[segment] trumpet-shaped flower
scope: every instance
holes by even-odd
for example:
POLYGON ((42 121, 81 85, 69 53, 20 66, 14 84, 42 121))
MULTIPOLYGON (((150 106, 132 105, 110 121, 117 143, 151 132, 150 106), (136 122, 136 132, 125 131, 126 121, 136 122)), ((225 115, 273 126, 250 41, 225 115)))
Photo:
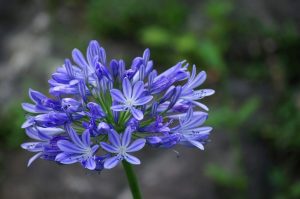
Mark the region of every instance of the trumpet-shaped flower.
POLYGON ((129 110, 132 114, 137 120, 142 120, 144 116, 142 111, 136 108, 137 106, 141 106, 146 104, 152 100, 153 96, 149 95, 143 95, 144 91, 145 91, 143 82, 141 81, 136 82, 133 87, 131 84, 128 78, 124 78, 122 84, 123 90, 123 94, 120 90, 116 89, 111 89, 111 95, 114 100, 119 103, 121 104, 113 106, 110 108, 115 111, 124 111, 129 110))
POLYGON ((119 135, 118 133, 113 130, 110 131, 109 136, 109 140, 111 144, 107 144, 106 142, 101 142, 100 144, 103 149, 111 153, 116 155, 112 157, 107 159, 104 163, 104 168, 109 169, 115 167, 118 163, 124 159, 128 162, 132 164, 140 164, 140 160, 137 158, 127 153, 139 151, 141 149, 145 146, 146 140, 144 139, 138 139, 134 141, 130 144, 131 139, 132 131, 130 127, 127 127, 124 133, 124 134, 119 135))
POLYGON ((79 162, 86 168, 90 170, 94 170, 95 169, 97 165, 95 159, 95 154, 99 147, 99 145, 92 145, 90 138, 90 134, 89 131, 84 131, 84 132, 80 138, 73 128, 69 125, 67 123, 66 128, 71 139, 71 141, 65 140, 58 141, 57 145, 58 147, 62 152, 57 155, 55 159, 57 161, 63 164, 70 164, 74 163, 79 162))

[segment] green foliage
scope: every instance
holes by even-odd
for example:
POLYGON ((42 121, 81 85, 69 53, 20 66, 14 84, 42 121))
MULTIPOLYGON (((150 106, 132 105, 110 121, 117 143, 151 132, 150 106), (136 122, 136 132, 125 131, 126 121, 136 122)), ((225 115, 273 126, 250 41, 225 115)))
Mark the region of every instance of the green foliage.
POLYGON ((142 38, 141 36, 141 41, 148 44, 152 47, 162 47, 171 45, 173 41, 172 35, 166 30, 160 27, 156 26, 152 26, 147 28, 146 28, 141 32, 142 38))
POLYGON ((247 185, 247 178, 242 173, 238 172, 235 170, 230 170, 223 168, 220 166, 212 164, 208 164, 205 169, 205 175, 213 180, 217 185, 227 188, 232 188, 238 190, 245 190, 245 189, 247 185))
POLYGON ((131 38, 137 35, 141 29, 147 26, 156 25, 163 26, 170 29, 176 30, 184 21, 186 14, 185 4, 180 1, 176 0, 157 0, 149 1, 129 0, 125 1, 113 0, 109 1, 101 0, 89 0, 87 7, 87 21, 91 28, 100 34, 118 38, 123 36, 131 38))
POLYGON ((24 118, 24 113, 20 105, 22 103, 18 102, 14 102, 8 106, 6 110, 1 114, 0 119, 0 124, 1 128, 0 135, 0 142, 3 148, 7 148, 11 149, 18 148, 23 141, 25 140, 25 136, 24 132, 21 128, 21 126, 24 121, 25 117, 24 118))
POLYGON ((268 123, 266 126, 266 130, 264 136, 265 136, 273 141, 276 146, 280 149, 287 149, 292 150, 299 149, 300 147, 300 135, 299 131, 300 127, 300 114, 299 110, 296 106, 296 101, 292 98, 288 98, 281 102, 279 102, 280 106, 277 107, 279 108, 275 111, 276 121, 277 122, 272 123, 268 123))
POLYGON ((210 117, 207 123, 209 125, 213 125, 214 127, 218 127, 222 128, 226 127, 231 129, 235 129, 245 124, 257 110, 259 108, 260 102, 259 98, 255 97, 249 99, 245 102, 237 109, 236 108, 232 108, 229 106, 224 106, 217 108, 216 108, 210 112, 210 117))
POLYGON ((274 168, 270 173, 270 178, 271 184, 275 190, 273 194, 275 199, 282 199, 280 198, 286 199, 284 198, 291 199, 298 199, 300 196, 300 181, 292 181, 292 180, 286 171, 284 171, 279 168, 274 168))

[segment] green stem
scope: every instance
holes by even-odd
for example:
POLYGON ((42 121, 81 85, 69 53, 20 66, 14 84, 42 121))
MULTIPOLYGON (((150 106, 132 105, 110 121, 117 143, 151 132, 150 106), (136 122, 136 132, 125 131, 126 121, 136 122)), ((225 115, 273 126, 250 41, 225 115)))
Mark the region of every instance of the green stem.
POLYGON ((125 160, 122 161, 122 162, 124 169, 125 170, 128 181, 131 190, 132 196, 133 194, 133 199, 142 199, 141 192, 140 192, 136 176, 132 167, 132 165, 125 160))

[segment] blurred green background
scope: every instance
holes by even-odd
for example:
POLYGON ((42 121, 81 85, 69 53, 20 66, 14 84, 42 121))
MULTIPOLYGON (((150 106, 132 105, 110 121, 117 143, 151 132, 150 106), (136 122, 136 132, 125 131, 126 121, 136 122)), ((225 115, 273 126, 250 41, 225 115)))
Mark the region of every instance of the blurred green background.
MULTIPOLYGON (((97 39, 107 50, 108 57, 124 58, 128 64, 133 57, 141 54, 145 48, 150 48, 155 67, 160 71, 175 64, 179 61, 185 59, 191 64, 196 64, 198 69, 207 71, 208 77, 204 87, 216 89, 216 95, 203 100, 210 107, 208 124, 214 127, 211 137, 211 141, 204 152, 197 151, 213 158, 200 160, 202 169, 192 171, 199 177, 205 179, 198 183, 190 184, 185 180, 185 184, 195 191, 187 192, 187 198, 258 198, 293 199, 300 198, 300 65, 300 1, 246 0, 186 0, 154 0, 150 1, 128 0, 102 0, 30 1, 12 0, 0 2, 0 41, 2 47, 0 51, 1 114, 0 121, 0 168, 0 185, 2 198, 18 198, 16 194, 12 194, 7 191, 9 184, 17 183, 19 178, 23 178, 23 173, 13 173, 20 167, 26 167, 25 153, 19 146, 26 138, 20 127, 24 119, 24 113, 21 109, 20 102, 28 100, 27 91, 29 87, 47 92, 47 80, 56 67, 60 65, 65 57, 70 57, 71 50, 75 47, 85 50, 88 40, 97 39), (24 157, 14 169, 11 165, 14 157, 24 157), (210 184, 210 189, 201 188, 205 182, 210 184), (12 174, 15 181, 8 181, 12 174)), ((169 195, 162 192, 163 198, 180 198, 180 189, 169 195)), ((61 196, 54 196, 50 198, 69 198, 61 196)), ((162 182, 162 188, 170 185, 162 182)), ((37 194, 33 194, 31 198, 38 198, 37 194)), ((190 156, 187 151, 183 156, 190 156)), ((144 198, 152 198, 150 194, 144 198)), ((117 198, 127 198, 121 195, 117 198)))

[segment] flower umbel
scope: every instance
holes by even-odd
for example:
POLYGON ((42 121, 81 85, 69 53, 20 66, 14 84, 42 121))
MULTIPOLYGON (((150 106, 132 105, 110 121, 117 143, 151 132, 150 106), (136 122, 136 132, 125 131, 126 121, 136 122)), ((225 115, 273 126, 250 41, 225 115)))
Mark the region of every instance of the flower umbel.
POLYGON ((199 148, 203 150, 212 128, 203 125, 208 117, 208 107, 201 102, 203 98, 214 94, 214 90, 198 88, 204 83, 207 76, 203 70, 197 73, 195 65, 189 73, 189 66, 185 61, 181 61, 160 74, 154 68, 154 63, 150 58, 150 50, 146 49, 142 56, 134 58, 130 66, 126 66, 123 60, 107 60, 105 51, 96 40, 89 42, 86 52, 86 56, 78 49, 72 50, 72 59, 65 59, 61 66, 53 73, 49 81, 49 96, 29 88, 29 96, 33 103, 23 103, 22 107, 27 113, 26 120, 22 126, 29 138, 35 140, 21 145, 21 147, 36 154, 28 161, 28 167, 35 160, 40 158, 56 162, 60 164, 68 164, 79 163, 86 169, 100 171, 104 169, 112 169, 122 161, 127 169, 129 164, 137 165, 141 163, 140 159, 130 154, 140 150, 146 146, 152 147, 171 148, 178 144, 199 148))

